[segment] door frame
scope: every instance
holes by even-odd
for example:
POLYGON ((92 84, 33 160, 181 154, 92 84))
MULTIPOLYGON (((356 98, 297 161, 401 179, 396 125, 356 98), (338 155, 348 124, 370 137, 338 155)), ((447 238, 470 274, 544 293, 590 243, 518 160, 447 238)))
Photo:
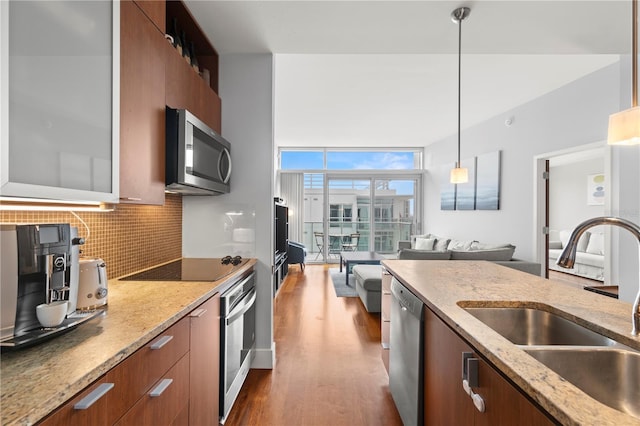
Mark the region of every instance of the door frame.
POLYGON ((420 228, 424 205, 423 180, 423 174, 419 172, 410 173, 403 171, 400 173, 392 171, 372 171, 350 170, 348 171, 326 171, 324 178, 324 185, 323 198, 324 196, 323 221, 324 243, 325 258, 328 263, 329 259, 328 256, 330 203, 329 200, 329 182, 332 180, 369 180, 370 184, 369 189, 370 208, 369 217, 369 224, 370 234, 368 251, 374 251, 375 214, 374 213, 375 181, 380 179, 397 180, 415 180, 414 197, 415 197, 414 216, 414 229, 413 233, 419 232, 420 228))
MULTIPOLYGON (((534 156, 534 214, 533 235, 534 251, 538 260, 544 267, 542 276, 548 278, 549 271, 548 266, 548 231, 544 232, 545 227, 548 226, 549 214, 549 186, 553 184, 549 179, 545 179, 543 174, 546 170, 549 160, 556 157, 598 149, 604 149, 605 194, 609 194, 605 199, 604 211, 610 213, 612 204, 611 198, 611 182, 612 158, 611 147, 607 145, 606 140, 541 154, 534 156)), ((604 262, 604 284, 611 283, 611 255, 606 255, 604 262)), ((605 239, 605 253, 611 253, 611 239, 609 229, 605 227, 604 231, 605 239)))

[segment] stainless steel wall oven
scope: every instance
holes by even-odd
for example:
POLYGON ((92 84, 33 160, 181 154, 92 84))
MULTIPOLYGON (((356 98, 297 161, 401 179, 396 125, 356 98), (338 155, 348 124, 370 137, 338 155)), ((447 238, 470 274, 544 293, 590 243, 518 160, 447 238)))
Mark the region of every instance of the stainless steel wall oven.
POLYGON ((255 345, 255 303, 256 299, 255 278, 255 271, 243 279, 221 295, 221 325, 220 390, 220 409, 221 423, 225 421, 248 373, 252 361, 255 355, 254 351, 255 345))

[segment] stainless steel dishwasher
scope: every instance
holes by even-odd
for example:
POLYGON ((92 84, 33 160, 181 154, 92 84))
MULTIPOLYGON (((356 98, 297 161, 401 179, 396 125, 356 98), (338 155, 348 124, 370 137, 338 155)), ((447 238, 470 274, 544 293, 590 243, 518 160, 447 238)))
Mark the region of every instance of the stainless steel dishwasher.
POLYGON ((391 284, 392 302, 391 300, 389 354, 389 378, 391 394, 405 426, 422 425, 424 416, 423 355, 424 337, 424 303, 397 280, 393 278, 391 284))

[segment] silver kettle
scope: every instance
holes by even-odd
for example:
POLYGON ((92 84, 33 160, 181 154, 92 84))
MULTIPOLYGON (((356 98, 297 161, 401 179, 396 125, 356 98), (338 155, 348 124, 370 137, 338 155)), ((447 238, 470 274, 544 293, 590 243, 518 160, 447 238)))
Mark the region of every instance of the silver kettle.
POLYGON ((108 282, 105 262, 99 258, 81 258, 79 262, 79 281, 77 297, 77 304, 76 308, 79 310, 88 310, 97 308, 107 304, 108 288, 108 282))

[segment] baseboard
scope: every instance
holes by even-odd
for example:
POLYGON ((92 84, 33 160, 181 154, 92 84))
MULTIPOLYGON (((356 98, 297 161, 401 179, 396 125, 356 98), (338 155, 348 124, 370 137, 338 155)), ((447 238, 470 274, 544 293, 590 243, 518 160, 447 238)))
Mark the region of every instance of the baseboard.
POLYGON ((272 342, 271 348, 255 348, 255 357, 251 365, 251 369, 273 369, 275 365, 275 361, 276 347, 275 342, 272 342))

